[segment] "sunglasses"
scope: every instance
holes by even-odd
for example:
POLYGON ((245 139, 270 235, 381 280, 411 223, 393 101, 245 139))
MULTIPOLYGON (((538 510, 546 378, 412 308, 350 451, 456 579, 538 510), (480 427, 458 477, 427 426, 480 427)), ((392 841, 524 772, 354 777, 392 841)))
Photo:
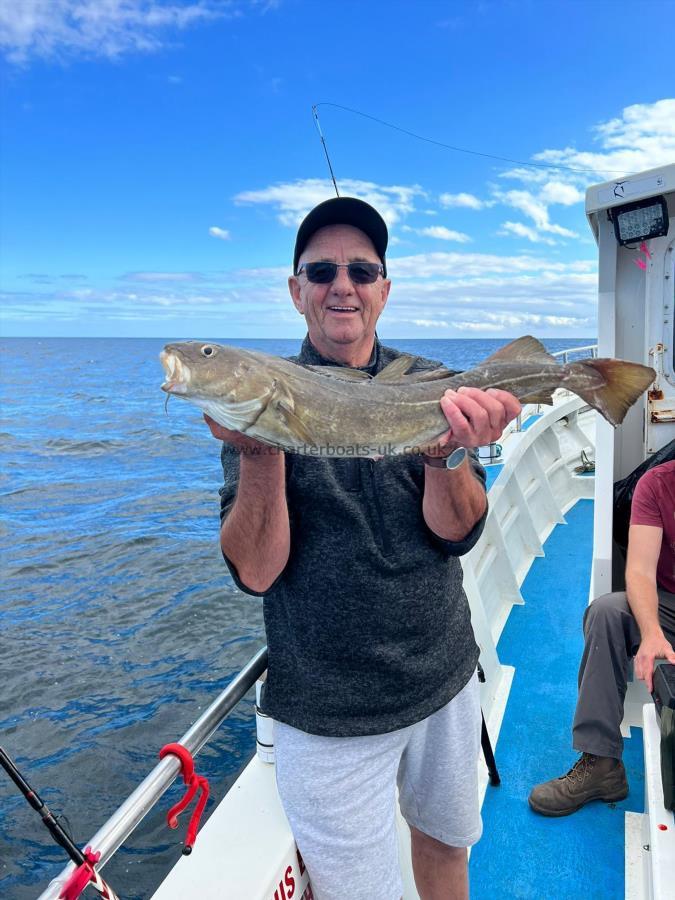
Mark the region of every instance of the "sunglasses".
POLYGON ((316 284, 329 284, 335 280, 339 268, 346 268, 350 279, 353 284, 371 284, 377 281, 379 275, 385 276, 384 267, 380 264, 368 262, 354 262, 347 264, 338 264, 330 262, 312 262, 302 265, 297 271, 298 276, 304 271, 309 282, 316 284))

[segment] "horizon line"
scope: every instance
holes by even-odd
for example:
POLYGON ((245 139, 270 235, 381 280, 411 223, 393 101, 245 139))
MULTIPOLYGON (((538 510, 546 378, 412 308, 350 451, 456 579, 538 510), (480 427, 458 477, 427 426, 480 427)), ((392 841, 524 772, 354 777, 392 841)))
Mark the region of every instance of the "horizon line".
MULTIPOLYGON (((65 340, 93 339, 98 340, 174 340, 186 341, 197 340, 208 340, 212 338, 186 337, 179 337, 163 335, 73 335, 31 334, 29 335, 0 335, 0 340, 44 340, 48 339, 65 340)), ((405 340, 443 341, 454 340, 515 340, 524 334, 518 334, 514 336, 507 335, 459 336, 436 337, 434 338, 414 335, 379 338, 381 342, 405 340)), ((256 336, 233 336, 222 340, 256 340, 275 341, 284 340, 302 341, 306 335, 299 336, 260 337, 256 336)), ((545 335, 537 338, 541 340, 597 340, 597 335, 545 335)))

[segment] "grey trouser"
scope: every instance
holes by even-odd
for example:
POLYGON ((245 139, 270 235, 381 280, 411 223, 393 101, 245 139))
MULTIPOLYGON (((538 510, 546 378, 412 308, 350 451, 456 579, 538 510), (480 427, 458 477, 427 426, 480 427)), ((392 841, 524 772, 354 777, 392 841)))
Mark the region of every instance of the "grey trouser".
MULTIPOLYGON (((637 623, 629 608, 625 592, 615 592, 598 597, 588 607, 584 616, 585 645, 578 677, 579 692, 573 725, 573 747, 578 751, 621 759, 623 747, 620 725, 623 718, 623 706, 626 692, 629 661, 637 652, 640 642, 640 634, 637 623)), ((666 638, 675 648, 675 595, 659 589, 659 619, 666 638)))

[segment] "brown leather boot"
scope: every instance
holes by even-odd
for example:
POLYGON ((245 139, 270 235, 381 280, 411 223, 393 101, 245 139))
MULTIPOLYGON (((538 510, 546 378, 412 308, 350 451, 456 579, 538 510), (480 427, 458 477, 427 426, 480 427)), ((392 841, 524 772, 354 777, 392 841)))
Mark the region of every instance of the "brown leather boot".
POLYGON ((624 766, 621 760, 609 757, 600 757, 584 752, 568 773, 563 776, 535 786, 531 792, 528 802, 531 808, 536 812, 546 816, 555 817, 565 816, 576 811, 591 800, 602 800, 607 802, 623 800, 628 794, 628 786, 624 766))

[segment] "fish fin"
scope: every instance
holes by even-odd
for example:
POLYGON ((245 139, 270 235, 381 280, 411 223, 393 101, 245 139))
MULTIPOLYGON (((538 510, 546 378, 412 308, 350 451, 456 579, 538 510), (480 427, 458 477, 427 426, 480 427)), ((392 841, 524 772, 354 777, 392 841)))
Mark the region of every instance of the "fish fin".
MULTIPOLYGON (((396 360, 390 364, 377 375, 373 380, 388 383, 396 382, 405 385, 423 383, 445 379, 457 374, 457 370, 452 370, 442 365, 436 368, 407 373, 404 369, 402 373, 403 366, 401 365, 400 369, 392 371, 392 367, 404 357, 396 360)), ((406 357, 408 368, 414 358, 412 357, 406 357)))
POLYGON ((392 383, 396 382, 407 383, 430 380, 445 377, 453 373, 443 367, 434 370, 407 374, 415 359, 412 355, 404 354, 394 360, 386 366, 375 376, 361 370, 348 367, 332 366, 321 366, 305 365, 306 369, 318 374, 347 381, 376 381, 380 383, 392 383))
POLYGON ((548 391, 536 392, 536 391, 520 398, 520 403, 531 403, 553 405, 553 396, 552 391, 548 391))
POLYGON ((270 405, 285 421, 287 425, 295 434, 300 439, 309 446, 316 446, 317 442, 308 430, 305 424, 295 412, 293 405, 292 398, 284 395, 273 397, 270 405))
POLYGON ((323 366, 305 365, 304 368, 321 375, 328 377, 332 377, 347 381, 368 381, 372 380, 372 376, 368 373, 361 370, 348 367, 332 366, 323 366))
POLYGON ((444 379, 460 373, 456 370, 451 370, 444 366, 440 366, 435 369, 411 373, 403 377, 402 381, 406 383, 422 383, 444 379))
POLYGON ((614 426, 621 424, 628 410, 652 383, 656 377, 655 369, 640 364, 611 358, 605 359, 590 359, 569 364, 566 368, 568 373, 560 385, 577 394, 607 419, 614 426), (588 387, 588 369, 592 370, 596 377, 601 376, 603 382, 596 386, 588 387), (581 380, 581 385, 577 387, 577 379, 581 380))
POLYGON ((531 335, 527 335, 510 342, 502 347, 486 359, 481 365, 497 362, 545 362, 549 363, 558 361, 546 350, 543 344, 531 335))
POLYGON ((378 374, 374 376, 373 380, 380 382, 392 382, 399 381, 408 371, 415 360, 414 356, 408 354, 404 354, 396 358, 382 369, 378 374))

